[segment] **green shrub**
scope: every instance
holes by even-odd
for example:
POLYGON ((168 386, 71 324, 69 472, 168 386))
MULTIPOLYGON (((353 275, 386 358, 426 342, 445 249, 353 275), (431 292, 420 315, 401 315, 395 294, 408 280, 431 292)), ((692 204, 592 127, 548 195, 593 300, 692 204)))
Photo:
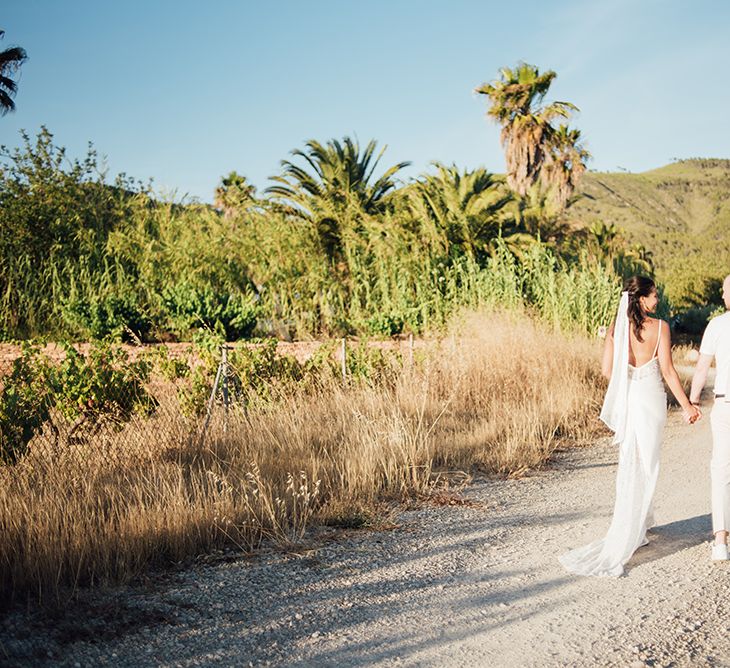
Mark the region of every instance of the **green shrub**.
POLYGON ((142 309, 137 295, 130 288, 104 293, 71 294, 60 306, 61 314, 71 331, 78 334, 84 339, 110 339, 116 341, 139 339, 146 340, 153 322, 142 309))
POLYGON ((274 398, 278 389, 290 386, 303 378, 303 367, 293 356, 277 354, 277 339, 266 339, 253 346, 238 346, 229 354, 230 370, 230 383, 231 391, 236 395, 245 400, 250 400, 255 397, 259 399, 270 400, 274 398))
POLYGON ((190 380, 189 384, 184 385, 179 388, 177 394, 181 412, 185 417, 192 418, 202 416, 205 412, 206 406, 212 390, 215 372, 211 373, 209 369, 204 366, 199 366, 194 368, 189 376, 190 380))
POLYGON ((211 329, 230 341, 248 338, 255 328, 258 310, 253 298, 239 293, 218 291, 209 286, 195 286, 187 281, 166 286, 161 294, 165 310, 170 322, 170 327, 178 336, 185 337, 196 328, 202 327, 211 329))
POLYGON ((374 336, 391 337, 401 333, 403 331, 404 321, 401 316, 383 313, 379 313, 368 319, 365 324, 365 328, 367 333, 374 336))
MULTIPOLYGON (((54 144, 52 134, 43 126, 35 139, 21 131, 22 146, 16 149, 0 146, 0 209, 3 213, 0 238, 0 327, 9 337, 22 338, 48 334, 78 333, 62 331, 63 318, 58 318, 58 306, 69 289, 69 281, 88 269, 96 292, 101 292, 106 262, 111 259, 107 243, 111 232, 124 227, 149 204, 149 189, 121 173, 113 182, 107 182, 104 168, 91 144, 83 159, 71 159, 63 148, 54 144)), ((104 330, 113 329, 116 323, 104 324, 107 315, 99 315, 99 326, 104 330)), ((84 314, 85 308, 80 305, 81 317, 95 320, 93 313, 84 314)))
POLYGON ((20 357, 15 360, 10 374, 4 378, 0 399, 0 459, 12 464, 25 454, 32 439, 47 423, 57 442, 60 434, 59 425, 53 421, 63 417, 71 426, 65 437, 68 443, 78 443, 97 433, 103 423, 119 429, 136 414, 149 415, 155 411, 158 403, 146 388, 151 366, 146 359, 131 363, 122 348, 107 343, 94 345, 86 358, 70 346, 65 346, 65 358, 56 366, 35 346, 24 344, 20 357))
POLYGON ((380 382, 394 381, 403 365, 402 354, 398 351, 390 350, 369 346, 367 340, 362 340, 355 346, 347 346, 346 359, 346 368, 348 377, 353 381, 380 382))
POLYGON ((15 463, 26 453, 29 443, 49 418, 53 400, 53 392, 48 381, 51 371, 48 361, 35 346, 24 342, 21 356, 13 361, 11 372, 2 379, 3 385, 0 394, 0 462, 15 463))
POLYGON ((95 428, 103 419, 109 419, 118 424, 126 422, 135 414, 150 415, 157 408, 157 402, 144 386, 149 379, 151 366, 145 358, 131 363, 127 354, 122 348, 106 343, 97 343, 91 346, 88 356, 83 356, 71 346, 65 346, 65 357, 57 368, 53 367, 51 377, 54 405, 67 420, 95 428))
POLYGON ((172 382, 189 377, 191 370, 186 360, 171 357, 168 346, 160 345, 144 349, 141 355, 140 359, 148 363, 154 371, 158 373, 167 380, 172 382))

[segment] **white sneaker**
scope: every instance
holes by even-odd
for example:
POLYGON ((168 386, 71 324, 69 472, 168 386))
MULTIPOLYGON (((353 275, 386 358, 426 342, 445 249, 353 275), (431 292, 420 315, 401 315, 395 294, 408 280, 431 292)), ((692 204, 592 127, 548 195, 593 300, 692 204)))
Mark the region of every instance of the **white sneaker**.
POLYGON ((712 547, 712 555, 711 557, 712 561, 724 561, 729 559, 728 548, 727 544, 718 544, 714 543, 712 547))

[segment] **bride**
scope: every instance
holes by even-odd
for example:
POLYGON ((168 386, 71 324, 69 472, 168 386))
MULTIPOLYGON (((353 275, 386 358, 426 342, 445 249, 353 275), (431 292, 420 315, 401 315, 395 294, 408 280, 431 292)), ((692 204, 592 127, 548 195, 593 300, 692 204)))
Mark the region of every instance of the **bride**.
POLYGON ((692 424, 701 417, 700 410, 689 402, 672 362, 669 324, 652 316, 658 304, 657 288, 651 279, 635 275, 626 281, 616 318, 606 337, 603 355, 602 372, 610 380, 600 417, 615 432, 614 443, 619 445, 619 458, 616 485, 616 496, 612 521, 605 537, 560 555, 560 562, 570 572, 582 575, 621 576, 624 566, 637 548, 647 543, 646 532, 653 524, 652 502, 659 469, 659 452, 667 411, 666 395, 662 381, 662 376, 683 409, 685 419, 692 424))

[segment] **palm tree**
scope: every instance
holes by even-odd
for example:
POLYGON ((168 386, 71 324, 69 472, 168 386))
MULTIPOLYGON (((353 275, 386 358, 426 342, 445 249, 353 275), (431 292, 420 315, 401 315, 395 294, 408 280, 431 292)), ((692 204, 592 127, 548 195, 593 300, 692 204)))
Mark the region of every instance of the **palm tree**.
POLYGON ((569 129, 567 125, 562 124, 556 129, 550 133, 548 151, 546 155, 544 167, 541 173, 541 179, 547 187, 552 189, 553 197, 559 210, 563 210, 569 202, 586 168, 586 162, 592 156, 581 143, 581 132, 576 129, 569 129))
POLYGON ((639 243, 634 243, 625 250, 621 254, 617 268, 617 272, 625 276, 636 274, 643 274, 653 276, 655 271, 653 253, 649 250, 639 243))
POLYGON ((223 211, 225 218, 229 218, 242 209, 254 200, 256 189, 252 184, 248 183, 246 177, 240 175, 236 172, 232 171, 226 177, 222 178, 221 183, 215 190, 214 206, 223 211))
POLYGON ((373 180, 375 171, 387 147, 383 148, 375 158, 376 141, 371 140, 362 153, 358 142, 346 137, 341 142, 333 138, 324 145, 314 139, 306 142, 304 150, 295 149, 290 153, 307 163, 304 167, 287 160, 281 161, 282 175, 269 177, 276 183, 265 190, 278 200, 286 212, 314 224, 324 251, 333 259, 337 257, 342 249, 344 235, 348 232, 356 232, 363 215, 378 215, 387 209, 389 196, 397 185, 393 176, 411 162, 400 162, 390 167, 378 179, 373 180))
MULTIPOLYGON (((15 103, 12 99, 17 91, 17 84, 9 76, 17 71, 22 63, 27 59, 27 55, 24 49, 17 47, 11 47, 0 52, 0 115, 4 115, 11 111, 15 111, 15 103)), ((4 31, 0 30, 0 40, 5 35, 4 31)))
POLYGON ((436 175, 425 175, 410 188, 408 193, 412 212, 421 223, 426 234, 435 240, 441 251, 447 251, 450 246, 461 247, 471 258, 480 253, 488 253, 490 243, 502 234, 504 226, 510 222, 505 206, 512 201, 512 196, 505 186, 503 180, 481 168, 471 171, 461 171, 454 165, 448 167, 435 161, 436 175), (426 221, 430 221, 433 226, 430 231, 422 224, 426 221))
POLYGON ((639 273, 653 276, 655 271, 653 254, 641 244, 635 242, 631 244, 625 235, 624 231, 613 223, 609 224, 601 221, 595 221, 587 230, 586 245, 590 252, 594 253, 597 259, 620 275, 624 277, 639 273))
POLYGON ((575 224, 561 215, 562 211, 556 203, 552 188, 546 187, 541 179, 530 187, 525 196, 516 198, 514 207, 516 220, 520 229, 536 239, 553 244, 559 244, 576 231, 575 224))
POLYGON ((589 245, 594 247, 599 255, 603 257, 614 257, 625 244, 622 230, 613 223, 608 224, 602 221, 595 221, 588 229, 588 241, 589 245))
POLYGON ((313 173, 287 160, 281 161, 283 175, 269 177, 278 184, 270 187, 265 191, 295 205, 292 211, 298 215, 309 218, 313 214, 312 205, 318 200, 328 200, 335 205, 345 205, 350 197, 354 196, 364 212, 371 214, 382 212, 386 195, 396 187, 393 177, 397 172, 410 164, 410 162, 400 162, 386 170, 375 182, 371 183, 374 172, 387 147, 383 148, 373 162, 376 145, 375 139, 370 141, 361 155, 358 141, 345 137, 341 143, 334 139, 323 145, 315 140, 309 140, 304 151, 296 149, 290 153, 305 160, 313 173))
POLYGON ((538 179, 547 154, 553 128, 550 122, 558 117, 566 118, 578 107, 568 102, 554 102, 545 106, 540 106, 553 80, 557 75, 552 69, 541 74, 536 66, 520 62, 515 69, 501 68, 499 79, 476 88, 475 92, 486 95, 492 104, 486 113, 501 123, 501 142, 505 150, 508 185, 522 197, 538 179))

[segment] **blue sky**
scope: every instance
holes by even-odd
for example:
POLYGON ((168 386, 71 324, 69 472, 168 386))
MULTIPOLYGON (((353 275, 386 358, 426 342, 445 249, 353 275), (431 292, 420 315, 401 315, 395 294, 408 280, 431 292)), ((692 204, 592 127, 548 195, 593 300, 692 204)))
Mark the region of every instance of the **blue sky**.
POLYGON ((497 77, 498 69, 524 60, 559 73, 548 98, 572 101, 582 109, 572 123, 581 129, 594 156, 591 169, 643 171, 682 157, 730 157, 730 134, 726 119, 730 103, 730 3, 719 0, 549 1, 520 3, 461 0, 284 1, 280 2, 158 0, 117 2, 4 0, 0 28, 7 32, 0 48, 18 43, 30 56, 20 76, 16 113, 0 118, 0 143, 16 147, 21 127, 34 135, 44 123, 73 157, 82 155, 89 139, 107 159, 111 174, 122 171, 144 180, 152 177, 157 191, 209 201, 221 176, 234 168, 261 189, 290 151, 311 137, 322 141, 347 135, 388 145, 382 167, 407 159, 414 163, 404 176, 416 176, 436 160, 469 168, 482 165, 493 171, 505 170, 498 129, 485 116, 485 99, 472 93, 474 86, 497 77))

